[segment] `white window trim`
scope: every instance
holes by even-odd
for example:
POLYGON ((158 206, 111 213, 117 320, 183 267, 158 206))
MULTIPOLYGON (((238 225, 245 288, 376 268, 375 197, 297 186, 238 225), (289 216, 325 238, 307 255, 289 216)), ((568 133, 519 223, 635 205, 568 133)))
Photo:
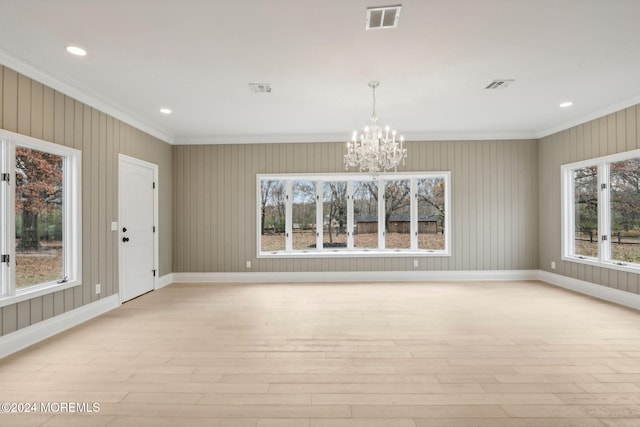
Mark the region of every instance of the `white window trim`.
POLYGON ((609 259, 611 241, 610 230, 611 226, 610 209, 610 189, 608 185, 609 169, 609 164, 633 158, 640 158, 640 149, 639 149, 567 164, 561 166, 561 190, 562 206, 561 239, 562 260, 576 263, 634 273, 640 273, 640 264, 627 263, 622 265, 617 261, 609 259), (575 230, 575 213, 573 175, 573 170, 592 166, 597 166, 598 212, 598 231, 597 235, 598 251, 598 257, 586 257, 574 254, 575 230), (607 240, 602 240, 602 235, 607 235, 607 240), (602 188, 603 184, 607 184, 604 189, 602 188))
MULTIPOLYGON (((366 173, 352 173, 346 174, 332 173, 286 174, 256 174, 256 248, 257 258, 329 258, 352 257, 446 257, 451 256, 451 171, 430 171, 428 172, 394 173, 381 173, 377 176, 379 196, 378 201, 378 212, 384 212, 384 199, 379 195, 384 194, 383 181, 407 179, 411 179, 411 248, 417 248, 418 237, 414 235, 417 230, 417 203, 415 199, 416 190, 415 179, 434 177, 441 177, 445 179, 445 194, 444 198, 445 212, 444 229, 445 250, 411 249, 384 249, 385 239, 382 233, 378 232, 378 249, 357 250, 353 248, 353 238, 349 237, 347 248, 341 249, 321 249, 322 231, 317 238, 317 250, 293 251, 291 238, 285 239, 285 251, 261 252, 261 218, 260 214, 261 200, 261 181, 267 179, 285 181, 285 194, 292 195, 292 181, 347 181, 347 194, 353 194, 353 182, 371 180, 371 175, 366 173)), ((347 200, 347 230, 354 230, 353 201, 350 196, 347 200)), ((285 207, 285 218, 291 218, 292 212, 292 201, 288 200, 285 207)), ((285 233, 292 236, 292 221, 288 220, 285 226, 285 233)), ((378 214, 378 230, 384 230, 384 217, 378 214)), ((316 187, 317 194, 322 200, 322 186, 319 182, 316 187)), ((316 215, 321 219, 322 211, 316 208, 316 215)))
POLYGON ((9 305, 80 285, 82 284, 82 251, 81 176, 82 154, 80 150, 41 140, 31 137, 0 129, 0 169, 4 172, 9 173, 11 178, 10 184, 1 183, 0 200, 1 235, 7 237, 0 240, 0 245, 3 254, 9 254, 11 262, 9 267, 4 264, 0 265, 0 278, 2 285, 0 291, 0 308, 9 305), (64 157, 63 177, 64 183, 63 197, 64 202, 64 213, 63 234, 65 239, 64 250, 65 269, 68 273, 69 281, 62 283, 50 282, 32 286, 22 289, 15 289, 15 245, 13 244, 15 236, 15 210, 14 205, 15 189, 15 145, 50 153, 64 157))

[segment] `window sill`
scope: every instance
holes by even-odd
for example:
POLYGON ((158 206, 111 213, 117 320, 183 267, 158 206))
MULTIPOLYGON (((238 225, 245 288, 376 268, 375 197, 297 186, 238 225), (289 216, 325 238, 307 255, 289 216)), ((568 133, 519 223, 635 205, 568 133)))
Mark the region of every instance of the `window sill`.
POLYGON ((22 290, 18 290, 15 295, 7 296, 0 296, 0 307, 3 307, 32 299, 41 296, 49 294, 81 285, 81 281, 71 281, 59 284, 54 282, 35 286, 22 290))
POLYGON ((595 267, 606 268, 621 271, 629 272, 633 273, 640 274, 640 265, 636 264, 626 264, 622 265, 615 262, 607 261, 600 261, 594 258, 581 258, 574 256, 563 256, 561 259, 565 261, 583 264, 595 267))
POLYGON ((387 250, 339 250, 331 251, 327 250, 317 251, 313 250, 289 252, 280 251, 276 252, 261 252, 256 258, 339 258, 358 257, 362 258, 371 257, 414 257, 418 256, 423 257, 448 257, 452 255, 447 251, 437 250, 430 251, 428 250, 407 250, 399 249, 397 250, 389 249, 387 250))

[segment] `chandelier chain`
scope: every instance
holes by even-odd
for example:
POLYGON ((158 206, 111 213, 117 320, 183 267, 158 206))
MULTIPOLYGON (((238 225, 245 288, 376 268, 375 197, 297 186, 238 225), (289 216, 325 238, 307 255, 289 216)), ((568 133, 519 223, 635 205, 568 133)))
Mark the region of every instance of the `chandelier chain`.
POLYGON ((373 84, 372 87, 372 96, 373 104, 372 113, 372 117, 376 117, 376 103, 375 90, 377 85, 373 84))

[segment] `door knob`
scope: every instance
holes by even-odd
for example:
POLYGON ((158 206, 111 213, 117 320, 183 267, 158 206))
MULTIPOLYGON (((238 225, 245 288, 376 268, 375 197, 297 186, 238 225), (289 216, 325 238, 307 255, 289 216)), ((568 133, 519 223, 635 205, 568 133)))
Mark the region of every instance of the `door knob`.
POLYGON ((128 242, 129 240, 129 238, 127 237, 123 237, 122 240, 124 242, 128 242))
POLYGON ((127 228, 125 227, 123 227, 122 231, 125 232, 127 231, 127 228))

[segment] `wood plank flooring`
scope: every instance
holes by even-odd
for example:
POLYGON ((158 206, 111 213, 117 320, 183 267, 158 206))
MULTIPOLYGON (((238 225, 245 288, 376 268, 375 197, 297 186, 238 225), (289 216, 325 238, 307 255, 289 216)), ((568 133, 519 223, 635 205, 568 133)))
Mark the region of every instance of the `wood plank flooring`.
POLYGON ((0 402, 99 402, 100 411, 87 414, 60 413, 0 414, 0 426, 90 426, 359 427, 492 427, 511 426, 541 427, 640 426, 640 313, 537 282, 470 282, 460 283, 240 284, 175 284, 140 297, 100 317, 0 361, 0 402))

